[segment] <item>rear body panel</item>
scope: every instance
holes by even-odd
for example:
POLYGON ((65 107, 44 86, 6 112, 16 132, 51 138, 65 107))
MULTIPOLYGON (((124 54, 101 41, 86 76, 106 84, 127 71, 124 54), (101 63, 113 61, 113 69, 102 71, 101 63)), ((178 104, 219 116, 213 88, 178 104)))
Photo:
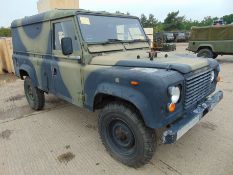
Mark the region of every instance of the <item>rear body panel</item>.
POLYGON ((229 54, 229 55, 233 54, 233 38, 232 40, 228 40, 214 41, 190 41, 189 43, 188 50, 191 51, 195 52, 196 54, 200 49, 201 48, 211 48, 211 49, 214 53, 223 54, 229 54))
POLYGON ((211 49, 214 53, 219 54, 233 54, 233 25, 224 25, 220 26, 216 26, 200 27, 193 27, 191 32, 191 36, 188 48, 188 50, 195 52, 197 52, 201 49, 203 48, 207 48, 211 49))

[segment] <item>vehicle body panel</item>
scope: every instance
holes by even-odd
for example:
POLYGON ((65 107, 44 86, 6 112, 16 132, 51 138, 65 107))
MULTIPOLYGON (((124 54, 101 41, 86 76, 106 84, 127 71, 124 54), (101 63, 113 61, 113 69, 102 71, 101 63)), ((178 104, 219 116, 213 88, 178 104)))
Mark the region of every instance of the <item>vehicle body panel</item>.
POLYGON ((189 43, 188 50, 192 51, 196 53, 197 52, 201 49, 203 48, 207 48, 211 49, 213 53, 224 55, 225 54, 233 54, 233 25, 224 25, 222 26, 200 27, 194 27, 192 28, 191 37, 189 43))
POLYGON ((215 53, 229 54, 233 54, 233 40, 224 40, 220 41, 190 41, 189 45, 188 50, 195 52, 195 53, 199 51, 201 47, 202 48, 209 48, 215 53))
MULTIPOLYGON (((150 52, 149 43, 144 41, 138 41, 125 43, 123 42, 91 44, 85 43, 82 37, 77 19, 77 14, 86 14, 110 16, 114 16, 122 18, 128 18, 139 19, 135 17, 119 14, 112 14, 104 12, 94 12, 79 10, 56 10, 26 18, 22 20, 17 20, 12 23, 12 27, 14 54, 13 58, 17 77, 22 75, 20 71, 25 71, 30 76, 33 81, 33 85, 46 92, 54 94, 59 97, 78 106, 87 108, 93 112, 95 109, 95 99, 99 94, 103 94, 119 98, 129 102, 135 106, 139 110, 146 125, 151 128, 158 128, 163 127, 173 122, 184 115, 187 111, 183 108, 185 89, 184 83, 187 76, 190 76, 204 70, 216 70, 216 75, 218 75, 218 64, 215 60, 205 59, 177 58, 173 57, 163 58, 154 58, 150 61, 149 52, 150 52), (57 48, 56 35, 63 37, 66 35, 73 34, 73 44, 77 47, 71 55, 66 56, 57 48), (182 96, 174 113, 168 113, 167 106, 170 101, 168 90, 169 86, 179 86, 183 87, 181 92, 182 96), (63 25, 68 21, 73 32, 64 32, 60 35, 60 31, 56 32, 56 26, 63 25), (131 81, 137 81, 140 83, 137 87, 130 84, 131 81)), ((215 89, 216 84, 212 84, 212 88, 207 95, 210 95, 215 89)), ((197 101, 192 108, 198 105, 199 101, 197 101)))

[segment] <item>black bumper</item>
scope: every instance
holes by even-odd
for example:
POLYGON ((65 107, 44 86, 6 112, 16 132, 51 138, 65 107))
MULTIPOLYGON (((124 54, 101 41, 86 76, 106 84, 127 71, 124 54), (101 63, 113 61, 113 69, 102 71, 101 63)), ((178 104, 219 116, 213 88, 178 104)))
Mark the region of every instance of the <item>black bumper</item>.
POLYGON ((182 119, 171 125, 171 127, 163 133, 162 140, 163 143, 165 144, 169 144, 173 143, 183 136, 184 134, 194 126, 210 111, 222 100, 223 96, 223 92, 222 91, 218 91, 213 94, 207 97, 205 101, 201 104, 194 110, 185 115, 182 119))

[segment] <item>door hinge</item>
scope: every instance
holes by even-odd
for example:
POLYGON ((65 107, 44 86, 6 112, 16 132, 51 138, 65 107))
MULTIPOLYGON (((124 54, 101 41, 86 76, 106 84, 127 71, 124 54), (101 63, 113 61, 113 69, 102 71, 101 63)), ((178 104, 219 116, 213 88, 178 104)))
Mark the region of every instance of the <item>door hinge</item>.
POLYGON ((83 102, 85 101, 85 95, 83 93, 79 93, 79 100, 83 102))

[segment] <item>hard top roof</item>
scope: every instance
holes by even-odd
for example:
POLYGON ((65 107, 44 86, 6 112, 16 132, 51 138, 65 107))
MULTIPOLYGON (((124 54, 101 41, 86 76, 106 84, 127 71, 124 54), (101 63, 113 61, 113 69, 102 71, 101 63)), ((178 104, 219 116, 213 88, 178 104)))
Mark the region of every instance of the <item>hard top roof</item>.
POLYGON ((227 25, 220 25, 206 26, 200 27, 194 26, 193 25, 192 30, 204 29, 217 28, 233 28, 233 24, 229 24, 227 25))
POLYGON ((53 10, 42 13, 28 17, 24 17, 23 19, 14 20, 11 25, 12 29, 13 28, 21 26, 28 25, 41 22, 58 19, 66 17, 73 16, 79 14, 90 14, 101 15, 112 16, 125 17, 129 17, 136 18, 138 17, 123 14, 119 13, 110 13, 103 11, 92 11, 80 9, 57 9, 53 10))

